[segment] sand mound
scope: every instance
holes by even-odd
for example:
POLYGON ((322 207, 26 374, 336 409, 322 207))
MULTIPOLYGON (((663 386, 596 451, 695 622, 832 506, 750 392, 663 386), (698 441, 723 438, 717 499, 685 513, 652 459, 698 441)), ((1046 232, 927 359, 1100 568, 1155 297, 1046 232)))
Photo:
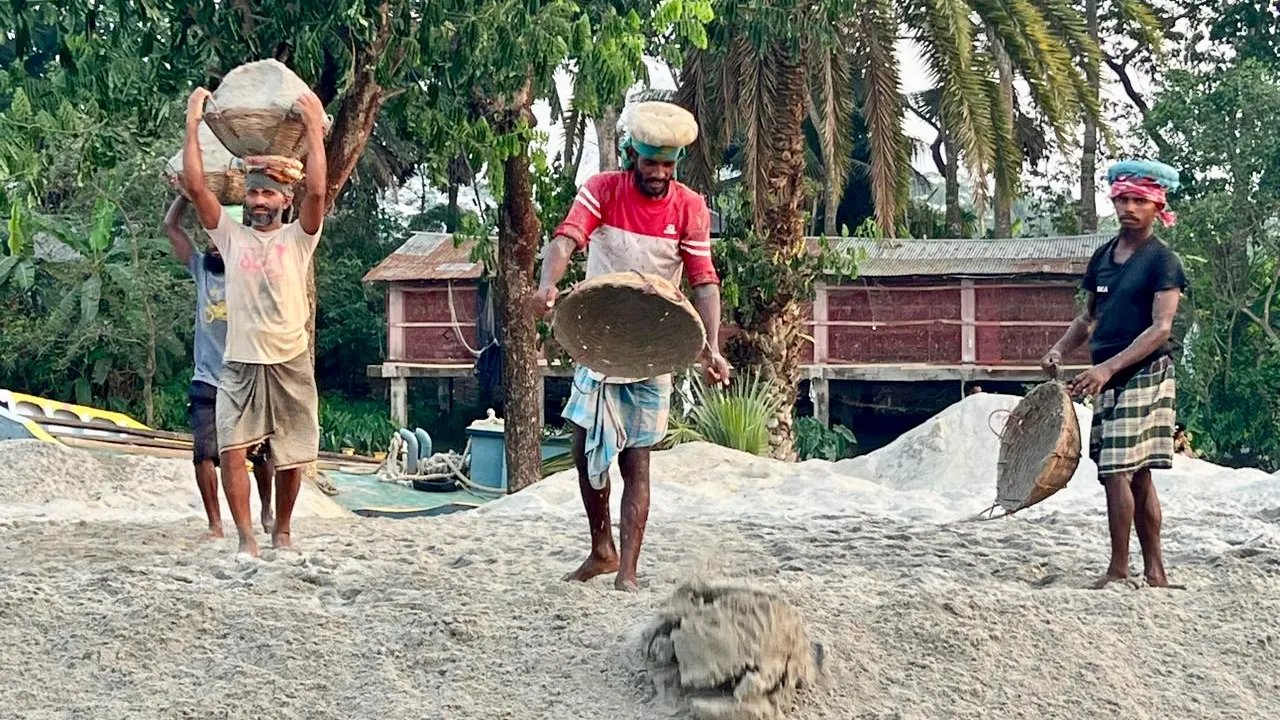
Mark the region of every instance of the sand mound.
POLYGON ((684 702, 697 720, 770 720, 777 718, 795 702, 797 691, 813 683, 817 672, 816 655, 805 623, 798 612, 776 595, 743 585, 695 582, 680 587, 640 638, 648 673, 658 693, 666 702, 684 702))
MULTIPOLYGON (((0 441, 0 518, 22 518, 139 521, 169 521, 204 516, 190 463, 179 460, 88 451, 35 440, 0 441)), ((334 517, 346 516, 346 511, 305 482, 295 509, 295 516, 334 517)), ((230 512, 220 491, 224 521, 230 521, 230 512)))

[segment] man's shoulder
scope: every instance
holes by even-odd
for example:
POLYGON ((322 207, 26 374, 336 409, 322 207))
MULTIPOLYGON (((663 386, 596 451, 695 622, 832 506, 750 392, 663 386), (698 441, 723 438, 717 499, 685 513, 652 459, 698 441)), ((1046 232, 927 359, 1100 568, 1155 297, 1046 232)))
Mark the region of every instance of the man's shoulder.
POLYGON ((618 171, 605 171, 597 173, 589 177, 583 186, 593 191, 612 191, 625 186, 625 183, 629 182, 631 177, 631 171, 620 170, 618 171))
POLYGON ((670 186, 673 198, 677 203, 695 210, 707 210, 707 205, 704 197, 699 192, 677 180, 673 180, 670 186))

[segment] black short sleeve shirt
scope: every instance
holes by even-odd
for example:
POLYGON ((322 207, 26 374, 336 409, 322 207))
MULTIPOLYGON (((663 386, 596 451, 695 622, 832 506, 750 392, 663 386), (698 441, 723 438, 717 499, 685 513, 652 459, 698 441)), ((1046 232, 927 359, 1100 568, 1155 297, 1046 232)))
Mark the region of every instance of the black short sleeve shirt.
MULTIPOLYGON (((1120 353, 1152 325, 1153 317, 1153 304, 1156 293, 1173 289, 1186 290, 1187 282, 1182 263, 1176 254, 1159 238, 1153 236, 1145 242, 1123 263, 1118 264, 1112 259, 1117 239, 1111 240, 1095 252, 1088 266, 1082 285, 1083 289, 1095 294, 1095 326, 1090 338, 1090 347, 1093 364, 1102 363, 1120 353)), ((1131 367, 1135 371, 1161 356, 1172 353, 1171 343, 1167 343, 1152 355, 1131 367)))

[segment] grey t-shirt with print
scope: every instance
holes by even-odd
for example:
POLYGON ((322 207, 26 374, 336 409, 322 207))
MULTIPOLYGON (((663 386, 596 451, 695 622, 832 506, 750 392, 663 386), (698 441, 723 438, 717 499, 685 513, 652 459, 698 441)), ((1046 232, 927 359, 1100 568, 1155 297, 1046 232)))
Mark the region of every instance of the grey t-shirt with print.
POLYGON ((196 313, 194 329, 194 366, 193 381, 218 386, 226 343, 227 327, 227 313, 225 275, 211 273, 204 266, 205 253, 193 251, 187 267, 196 284, 196 313))

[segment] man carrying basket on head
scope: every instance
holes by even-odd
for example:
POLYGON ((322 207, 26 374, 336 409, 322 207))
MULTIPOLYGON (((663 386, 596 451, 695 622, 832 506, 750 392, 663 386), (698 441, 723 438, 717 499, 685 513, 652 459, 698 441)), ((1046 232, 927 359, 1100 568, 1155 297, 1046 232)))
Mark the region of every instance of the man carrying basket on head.
POLYGON ((291 514, 300 488, 303 468, 317 459, 319 441, 318 400, 306 326, 309 314, 306 278, 322 229, 326 199, 325 113, 321 101, 310 91, 297 100, 307 133, 306 194, 295 222, 283 224, 283 212, 293 204, 293 186, 304 176, 299 160, 274 156, 246 158, 246 192, 244 206, 250 228, 231 218, 204 184, 203 161, 197 130, 210 92, 198 87, 189 99, 183 161, 185 185, 208 235, 225 260, 226 276, 227 330, 225 354, 216 397, 216 423, 224 487, 239 536, 239 551, 255 557, 258 552, 250 510, 246 453, 268 439, 276 474, 276 516, 272 535, 273 547, 291 547, 291 514))
MULTIPOLYGON (((676 164, 697 136, 697 123, 689 112, 667 102, 638 103, 625 112, 627 130, 620 144, 625 170, 596 174, 579 190, 571 209, 545 250, 541 283, 535 299, 538 314, 551 310, 558 296, 557 285, 566 272, 574 250, 587 250, 587 277, 633 271, 661 276, 678 286, 683 273, 692 288, 692 301, 706 329, 708 343, 700 360, 710 383, 728 383, 730 368, 718 350, 720 315, 719 279, 711 261, 710 214, 702 196, 674 179, 676 164)), ((593 543, 588 559, 564 579, 582 581, 617 570, 616 589, 637 591, 637 565, 649 509, 649 450, 665 436, 672 388, 671 375, 649 378, 614 378, 581 366, 575 371, 573 390, 563 417, 574 424, 573 452, 593 543), (624 482, 621 525, 621 556, 615 547, 610 520, 608 468, 616 455, 624 482)))
POLYGON ((1121 229, 1118 236, 1094 252, 1083 281, 1088 304, 1041 362, 1053 374, 1063 358, 1088 340, 1094 366, 1071 382, 1070 389, 1075 396, 1095 396, 1089 454, 1098 466, 1099 479, 1106 490, 1111 549, 1110 565, 1097 586, 1128 577, 1130 525, 1135 525, 1143 556, 1145 580, 1152 586, 1168 587, 1160 543, 1161 509, 1150 470, 1171 468, 1174 451, 1175 413, 1175 369, 1170 341, 1173 319, 1187 282, 1179 257, 1152 232, 1155 219, 1172 226, 1175 217, 1167 209, 1166 190, 1178 188, 1178 172, 1161 163, 1128 161, 1113 166, 1107 173, 1121 229))

